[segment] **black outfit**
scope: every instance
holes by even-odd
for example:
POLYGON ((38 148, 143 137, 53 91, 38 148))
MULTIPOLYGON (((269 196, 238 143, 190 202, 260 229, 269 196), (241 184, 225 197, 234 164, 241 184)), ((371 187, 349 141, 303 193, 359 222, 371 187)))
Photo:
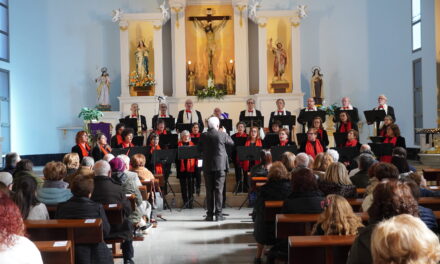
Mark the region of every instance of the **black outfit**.
POLYGON ((369 179, 368 172, 366 171, 358 171, 354 176, 350 177, 351 182, 357 187, 355 188, 366 188, 369 184, 369 179))
MULTIPOLYGON (((76 145, 72 147, 71 152, 76 153, 79 155, 80 162, 82 160, 84 156, 83 156, 81 148, 80 149, 79 145, 76 145)), ((90 150, 89 152, 89 157, 90 155, 90 150)))
MULTIPOLYGON (((394 108, 391 106, 387 106, 387 110, 386 115, 390 115, 393 119, 395 124, 396 120, 395 114, 394 112, 394 108)), ((377 135, 380 135, 380 121, 376 121, 377 135)))
POLYGON ((248 190, 251 190, 252 177, 267 177, 268 173, 268 171, 263 164, 262 165, 261 163, 254 166, 250 169, 250 177, 247 181, 248 185, 248 190))
POLYGON ((435 216, 432 210, 429 208, 424 207, 419 205, 418 207, 419 211, 420 219, 425 223, 427 227, 433 231, 435 233, 437 233, 438 229, 437 221, 435 216))
MULTIPOLYGON (((242 121, 246 116, 246 112, 249 110, 243 110, 242 112, 241 110, 239 117, 239 121, 242 121)), ((255 113, 256 113, 256 117, 260 117, 262 116, 261 111, 254 109, 255 113)))
POLYGON ((369 264, 373 263, 372 258, 370 247, 371 243, 371 236, 376 224, 374 221, 359 231, 359 233, 351 247, 347 261, 347 264, 369 264))
POLYGON ((257 198, 254 207, 252 216, 254 221, 254 236, 257 242, 264 245, 272 245, 276 242, 275 233, 275 222, 265 222, 265 214, 264 210, 265 206, 265 201, 276 200, 284 200, 290 195, 291 191, 291 185, 290 181, 286 180, 269 180, 266 184, 261 187, 257 193, 257 198))
MULTIPOLYGON (((197 110, 195 111, 198 117, 198 122, 197 122, 199 125, 199 130, 202 131, 204 130, 204 124, 201 113, 197 110)), ((186 112, 186 110, 180 110, 178 116, 176 123, 178 124, 183 123, 183 116, 186 112)), ((190 123, 195 123, 193 122, 192 121, 192 117, 190 123)))
POLYGON ((121 185, 108 176, 94 176, 94 189, 91 198, 94 201, 103 204, 123 204, 124 222, 121 224, 115 224, 111 225, 111 230, 108 238, 119 238, 124 239, 124 243, 121 243, 121 248, 123 252, 124 260, 131 259, 133 258, 134 252, 132 241, 132 231, 133 226, 129 218, 131 211, 131 207, 130 203, 126 198, 121 185))
MULTIPOLYGON (((159 118, 159 115, 154 115, 152 119, 152 127, 154 131, 156 129, 156 125, 159 118)), ((165 118, 173 118, 173 116, 171 115, 167 115, 169 116, 165 118)))
POLYGON ((114 136, 112 136, 110 143, 111 148, 122 148, 122 145, 120 144, 118 144, 117 137, 115 134, 114 136))
POLYGON ((97 146, 96 144, 96 146, 92 148, 92 157, 94 158, 95 162, 101 160, 105 156, 104 151, 103 153, 101 149, 98 144, 97 146))
MULTIPOLYGON (((273 132, 272 131, 272 129, 273 119, 274 117, 276 112, 279 112, 277 111, 273 111, 275 112, 271 112, 269 122, 269 131, 273 132)), ((291 116, 291 112, 289 111, 285 111, 285 115, 283 114, 279 114, 276 116, 291 116)), ((289 132, 290 131, 293 129, 289 128, 289 132)))
POLYGON ((328 148, 327 147, 329 144, 329 140, 328 136, 327 131, 323 129, 322 132, 322 138, 320 133, 317 133, 317 140, 318 138, 321 144, 324 148, 328 148))
POLYGON ((321 191, 326 195, 332 194, 336 194, 342 196, 346 198, 356 198, 357 196, 356 186, 354 185, 348 185, 330 182, 324 181, 319 181, 318 184, 321 191))
MULTIPOLYGON (((351 120, 353 123, 357 123, 360 119, 359 118, 358 109, 356 107, 352 107, 354 108, 350 110, 348 109, 343 109, 343 107, 339 107, 335 112, 340 113, 340 112, 349 111, 353 111, 353 113, 351 116, 350 114, 351 120)), ((334 118, 334 122, 336 122, 336 118, 334 118)))
MULTIPOLYGON (((398 137, 397 138, 396 143, 394 147, 392 148, 398 147, 402 147, 406 149, 406 141, 404 137, 400 136, 398 137)), ((384 141, 386 138, 385 136, 384 141)))
POLYGON ((234 143, 230 136, 215 129, 209 129, 207 133, 202 133, 198 146, 198 150, 202 153, 203 161, 203 170, 205 179, 207 208, 207 216, 212 217, 214 213, 214 202, 215 204, 215 215, 221 217, 225 176, 225 174, 229 167, 228 154, 227 156, 226 148, 234 145, 234 143))
MULTIPOLYGON (((183 202, 185 205, 189 200, 193 199, 194 189, 195 168, 196 166, 197 168, 197 160, 195 160, 194 171, 194 172, 189 172, 185 170, 184 172, 181 172, 181 160, 176 160, 176 164, 177 178, 179 179, 180 183, 181 191, 183 202)), ((189 209, 193 207, 193 205, 191 201, 188 205, 189 209)), ((183 162, 186 168, 187 162, 186 158, 183 162)), ((190 145, 187 143, 183 143, 184 147, 190 145)))
MULTIPOLYGON (((318 112, 323 110, 312 111, 314 110, 306 111, 307 108, 302 108, 304 109, 301 109, 299 114, 297 118, 297 122, 303 125, 303 131, 305 134, 305 127, 311 127, 313 122, 313 118, 312 120, 305 120, 305 113, 308 112, 318 112), (307 125, 304 124, 308 123, 307 124, 307 125)), ((325 121, 325 117, 324 115, 324 120, 322 120, 322 123, 326 122, 325 121)), ((317 115, 318 117, 318 114, 317 115)))
MULTIPOLYGON (((147 127, 146 120, 145 116, 141 115, 140 114, 140 118, 142 131, 147 131, 147 127)), ((134 131, 134 135, 136 135, 138 134, 138 130, 137 123, 136 121, 136 126, 134 127, 131 126, 130 122, 124 122, 125 126, 128 127, 132 128, 134 131)), ((138 119, 136 118, 132 118, 131 115, 127 115, 125 118, 126 120, 133 119, 138 119)))
MULTIPOLYGON (((231 156, 231 158, 234 164, 235 175, 236 179, 237 188, 241 181, 242 181, 243 173, 243 169, 241 166, 239 161, 238 160, 238 154, 236 148, 237 147, 234 147, 231 156)), ((244 138, 242 137, 236 137, 236 134, 234 134, 230 137, 233 138, 244 138)))
MULTIPOLYGON (((110 226, 102 205, 93 201, 88 198, 75 196, 65 202, 58 204, 55 216, 56 219, 81 219, 102 218, 102 224, 104 237, 107 237, 110 231, 110 226)), ((113 258, 111 252, 105 242, 94 244, 75 244, 75 263, 80 264, 95 264, 93 263, 102 264, 113 263, 113 258)))

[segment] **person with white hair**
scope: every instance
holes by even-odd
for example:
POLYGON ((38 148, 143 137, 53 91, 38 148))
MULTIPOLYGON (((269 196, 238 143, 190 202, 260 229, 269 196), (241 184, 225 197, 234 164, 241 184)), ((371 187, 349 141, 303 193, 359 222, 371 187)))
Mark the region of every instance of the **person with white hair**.
POLYGON ((300 153, 299 152, 295 159, 295 168, 308 168, 310 157, 309 159, 309 155, 303 152, 300 153))
POLYGON ((138 123, 136 122, 131 122, 129 121, 134 119, 140 121, 141 125, 142 134, 144 134, 144 137, 147 132, 147 127, 146 118, 144 115, 140 115, 139 112, 139 106, 137 103, 133 103, 130 108, 131 114, 126 116, 125 118, 126 122, 123 123, 125 123, 127 128, 129 128, 133 129, 134 133, 137 134, 139 133, 137 125, 135 126, 133 125, 138 123))
POLYGON ((93 167, 95 163, 93 158, 91 157, 84 157, 81 161, 80 166, 76 172, 72 174, 68 175, 63 180, 71 185, 74 179, 79 175, 81 175, 89 177, 93 177, 94 173, 93 172, 93 167))
POLYGON ((220 129, 220 120, 216 117, 212 117, 208 119, 208 131, 201 135, 199 143, 197 147, 203 158, 203 170, 205 179, 206 193, 207 215, 205 219, 207 221, 214 221, 214 214, 217 221, 225 220, 222 213, 223 199, 223 191, 226 172, 228 171, 229 167, 228 155, 226 151, 227 147, 232 147, 234 143, 230 136, 226 133, 224 129, 220 129))
POLYGON ((239 121, 243 121, 244 117, 260 117, 262 116, 261 111, 255 109, 255 100, 252 98, 250 98, 246 101, 247 105, 247 109, 240 112, 239 121))
POLYGON ((329 149, 325 152, 332 156, 334 162, 338 162, 339 160, 339 154, 337 150, 333 149, 329 149))
POLYGON ((351 119, 352 122, 356 123, 360 120, 359 119, 358 109, 351 104, 351 99, 348 97, 343 97, 341 100, 341 104, 342 106, 337 109, 335 113, 339 113, 345 111, 352 111, 350 115, 351 119))
POLYGON ((105 156, 101 159, 106 161, 109 162, 113 159, 116 157, 112 154, 110 153, 109 153, 105 155, 103 155, 105 156))
POLYGON ((13 177, 12 177, 11 173, 7 172, 0 172, 0 182, 2 182, 10 190, 12 190, 13 177))
MULTIPOLYGON (((152 122, 153 130, 156 130, 156 126, 159 119, 164 118, 174 118, 173 116, 169 114, 168 109, 168 105, 165 103, 163 102, 159 104, 159 110, 158 114, 154 115, 152 119, 152 122)), ((169 128, 172 129, 174 128, 169 128)))
POLYGON ((121 185, 114 182, 111 177, 112 173, 110 164, 104 160, 97 161, 93 167, 94 173, 94 188, 91 196, 91 200, 103 204, 122 204, 125 217, 123 223, 119 225, 112 225, 109 237, 113 237, 117 232, 117 237, 125 240, 121 244, 121 248, 123 252, 124 263, 133 263, 134 251, 132 241, 133 224, 128 217, 131 213, 131 206, 124 193, 121 185))
POLYGON ((204 127, 204 124, 201 113, 193 108, 194 103, 191 99, 187 99, 185 102, 185 110, 181 110, 178 115, 177 122, 175 123, 180 124, 180 123, 187 124, 198 123, 199 125, 200 131, 203 131, 204 127))
MULTIPOLYGON (((381 94, 378 98, 378 106, 373 109, 374 110, 381 110, 385 111, 385 115, 390 115, 394 121, 395 123, 396 119, 393 107, 388 105, 387 102, 387 98, 385 95, 381 94)), ((376 127, 377 135, 379 135, 381 129, 384 124, 384 122, 382 121, 376 121, 376 124, 375 122, 376 127)))
POLYGON ((9 172, 10 174, 14 174, 17 163, 21 160, 20 156, 15 152, 11 152, 5 155, 5 167, 0 171, 5 172, 9 172))

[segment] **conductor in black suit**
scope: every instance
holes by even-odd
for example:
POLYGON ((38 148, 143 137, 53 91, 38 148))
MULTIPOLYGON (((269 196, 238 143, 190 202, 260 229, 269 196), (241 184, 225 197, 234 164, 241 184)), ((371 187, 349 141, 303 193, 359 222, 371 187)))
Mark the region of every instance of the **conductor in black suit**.
POLYGON ((262 116, 261 111, 255 109, 255 100, 251 98, 247 100, 247 110, 244 110, 240 112, 239 121, 243 121, 244 117, 260 117, 262 116))
POLYGON ((206 221, 214 221, 214 214, 217 221, 225 220, 222 214, 223 192, 226 172, 227 172, 229 168, 228 157, 226 149, 234 145, 233 141, 224 128, 219 129, 220 123, 218 117, 212 117, 208 119, 208 131, 201 135, 198 146, 198 150, 202 153, 203 161, 203 171, 205 180, 206 190, 207 212, 206 221))
POLYGON ((203 131, 204 127, 204 125, 202 117, 200 112, 196 110, 193 109, 193 102, 190 98, 185 101, 185 110, 183 110, 179 111, 177 120, 177 124, 181 123, 188 124, 198 123, 199 125, 200 131, 203 131))

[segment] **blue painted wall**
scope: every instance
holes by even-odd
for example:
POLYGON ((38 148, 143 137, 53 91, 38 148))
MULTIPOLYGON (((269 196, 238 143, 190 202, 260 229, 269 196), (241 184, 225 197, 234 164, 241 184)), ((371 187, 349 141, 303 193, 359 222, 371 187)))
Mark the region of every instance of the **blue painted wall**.
MULTIPOLYGON (((117 97, 120 93, 119 29, 111 20, 112 9, 122 8, 128 12, 156 12, 159 4, 157 0, 92 0, 59 1, 55 0, 10 0, 11 63, 0 63, 0 67, 11 70, 11 89, 12 149, 23 154, 54 153, 66 151, 66 147, 73 144, 73 135, 64 136, 56 127, 82 124, 76 116, 82 106, 95 106, 95 84, 93 80, 98 76, 100 67, 107 66, 112 80, 111 102, 116 111, 118 106, 117 97)), ((413 142, 412 100, 412 60, 422 56, 423 66, 424 123, 426 127, 435 126, 436 118, 434 17, 434 0, 423 0, 422 21, 423 49, 419 54, 411 54, 411 29, 410 25, 411 11, 410 0, 327 0, 304 2, 308 5, 309 17, 301 24, 302 88, 308 97, 309 91, 310 68, 318 64, 325 74, 326 98, 328 103, 339 102, 342 95, 351 96, 354 105, 362 109, 369 109, 376 105, 377 94, 385 93, 389 98, 389 103, 395 107, 399 124, 410 146, 413 142)), ((294 9, 297 1, 273 0, 263 2, 263 9, 294 9)), ((364 128, 363 138, 369 135, 364 128)))

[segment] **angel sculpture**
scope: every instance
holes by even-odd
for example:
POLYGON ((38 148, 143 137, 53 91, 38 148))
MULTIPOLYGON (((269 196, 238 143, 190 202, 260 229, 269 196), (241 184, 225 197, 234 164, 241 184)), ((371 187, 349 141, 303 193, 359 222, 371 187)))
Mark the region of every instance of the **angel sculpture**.
POLYGON ((258 0, 254 0, 252 4, 249 5, 249 17, 252 19, 257 17, 257 9, 260 5, 258 0))
POLYGON ((116 9, 112 11, 113 13, 112 22, 116 23, 116 22, 120 21, 121 17, 122 17, 123 11, 120 9, 116 9))
POLYGON ((301 19, 305 18, 306 16, 307 18, 306 8, 308 7, 305 5, 298 5, 297 9, 298 17, 301 19))
POLYGON ((169 16, 169 8, 166 7, 166 1, 164 0, 164 2, 158 7, 161 9, 162 15, 162 19, 164 20, 168 20, 169 16))

